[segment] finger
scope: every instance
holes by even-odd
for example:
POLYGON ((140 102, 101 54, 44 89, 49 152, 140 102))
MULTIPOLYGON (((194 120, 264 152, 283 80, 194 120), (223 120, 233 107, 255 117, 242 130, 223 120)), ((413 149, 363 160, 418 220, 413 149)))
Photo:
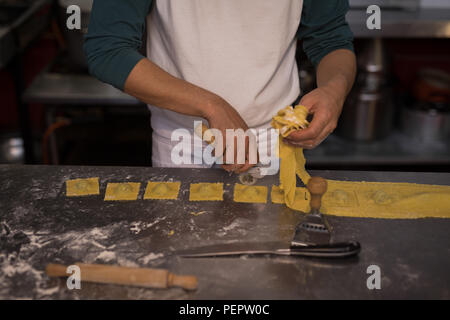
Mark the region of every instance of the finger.
POLYGON ((230 173, 232 172, 234 173, 238 173, 243 169, 245 165, 240 165, 230 164, 228 165, 222 165, 222 168, 226 171, 230 173))
MULTIPOLYGON (((244 150, 238 150, 240 149, 238 143, 238 138, 236 137, 234 137, 234 162, 232 162, 237 166, 234 167, 237 167, 238 164, 239 166, 238 158, 239 152, 244 152, 244 156, 245 154, 245 149, 244 150)), ((244 144, 244 149, 245 147, 245 145, 244 144)))
POLYGON ((238 144, 238 137, 234 137, 234 160, 233 164, 230 165, 230 171, 234 172, 235 173, 240 173, 242 169, 243 169, 245 165, 246 154, 247 146, 246 148, 246 143, 244 143, 244 150, 238 150, 242 148, 240 148, 240 144, 238 144), (239 163, 238 160, 240 160, 239 157, 240 156, 239 153, 243 153, 244 157, 244 163, 239 163))
POLYGON ((232 172, 238 173, 243 166, 244 166, 245 162, 243 163, 239 163, 238 161, 241 156, 239 153, 243 153, 245 160, 245 151, 246 153, 245 142, 244 145, 244 150, 240 150, 242 149, 240 145, 239 143, 238 145, 238 136, 234 137, 234 159, 232 172))
POLYGON ((249 137, 247 136, 245 136, 245 156, 246 162, 249 158, 250 148, 250 144, 249 137))
POLYGON ((247 162, 246 163, 246 164, 241 167, 241 168, 236 171, 236 173, 242 173, 247 171, 251 168, 255 166, 254 165, 247 162))
MULTIPOLYGON (((238 137, 235 137, 235 147, 236 145, 235 152, 235 163, 240 165, 244 165, 249 158, 250 150, 250 137, 247 135, 245 135, 244 141, 243 145, 241 145, 242 141, 239 139, 241 141, 238 141, 238 137)), ((253 133, 249 132, 249 136, 253 133)))
POLYGON ((226 156, 227 152, 225 152, 225 158, 226 158, 224 162, 223 168, 227 171, 230 172, 235 172, 235 173, 240 170, 240 169, 243 165, 244 164, 240 165, 237 162, 237 151, 238 147, 237 142, 237 137, 234 137, 234 145, 232 149, 230 145, 229 147, 227 144, 226 148, 227 150, 231 150, 235 152, 232 155, 230 154, 229 160, 231 160, 231 163, 227 163, 226 160, 227 159, 229 159, 226 156))
POLYGON ((226 149, 225 140, 223 137, 223 132, 222 135, 222 142, 221 146, 218 142, 219 141, 215 136, 216 141, 214 143, 214 155, 216 158, 217 159, 221 159, 224 163, 225 159, 225 155, 226 149))
MULTIPOLYGON (((226 144, 225 151, 224 160, 224 164, 232 166, 236 166, 237 165, 238 149, 237 137, 235 136, 231 145, 226 144)), ((241 151, 245 152, 245 149, 241 151)))
POLYGON ((333 131, 331 126, 326 127, 323 131, 317 138, 303 141, 299 142, 293 140, 285 139, 283 141, 288 144, 293 145, 291 146, 301 147, 305 149, 311 149, 316 147, 322 143, 329 135, 332 131, 333 131))
POLYGON ((249 159, 250 148, 250 144, 249 137, 247 136, 245 136, 245 146, 244 165, 246 165, 248 163, 249 159))
MULTIPOLYGON (((255 165, 260 162, 259 161, 259 147, 258 142, 259 144, 258 135, 255 133, 251 133, 253 134, 249 136, 248 142, 248 146, 247 161, 252 164, 255 165)), ((267 138, 268 137, 264 138, 267 139, 267 138)))
POLYGON ((308 128, 301 130, 297 130, 293 132, 287 137, 285 139, 289 140, 293 140, 297 142, 305 141, 310 140, 317 138, 326 127, 327 126, 328 116, 323 112, 317 112, 314 117, 308 128))
POLYGON ((226 132, 226 130, 222 130, 223 138, 223 147, 222 160, 222 164, 226 165, 230 165, 228 164, 227 163, 228 158, 227 155, 229 149, 230 151, 230 146, 227 145, 226 132))
POLYGON ((235 165, 231 164, 223 164, 222 167, 225 171, 230 172, 235 172, 235 165))

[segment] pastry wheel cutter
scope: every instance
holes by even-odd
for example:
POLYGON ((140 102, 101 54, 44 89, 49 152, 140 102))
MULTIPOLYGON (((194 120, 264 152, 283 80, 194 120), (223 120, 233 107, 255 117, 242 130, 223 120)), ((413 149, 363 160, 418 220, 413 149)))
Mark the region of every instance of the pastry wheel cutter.
POLYGON ((237 242, 207 246, 179 251, 178 250, 177 255, 187 258, 198 258, 249 255, 269 255, 298 256, 324 258, 342 258, 354 256, 358 254, 361 248, 359 243, 355 241, 333 243, 331 240, 331 230, 325 218, 320 211, 321 199, 327 188, 327 183, 325 179, 318 177, 312 177, 308 183, 307 187, 311 195, 310 203, 311 211, 305 217, 296 227, 293 239, 287 244, 283 242, 237 242))
POLYGON ((260 179, 267 175, 267 167, 257 164, 257 165, 251 168, 247 171, 240 174, 239 174, 238 178, 241 183, 245 185, 253 185, 260 179))

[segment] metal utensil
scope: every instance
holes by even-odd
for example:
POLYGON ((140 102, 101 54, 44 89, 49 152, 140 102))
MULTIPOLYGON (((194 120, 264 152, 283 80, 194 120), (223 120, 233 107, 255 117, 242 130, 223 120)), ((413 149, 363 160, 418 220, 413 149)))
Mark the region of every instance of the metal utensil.
POLYGON ((88 27, 93 4, 93 0, 58 0, 58 9, 60 24, 60 26, 67 44, 70 61, 78 67, 87 69, 87 60, 83 50, 84 38, 88 31, 88 27), (71 5, 76 5, 80 7, 81 11, 81 30, 70 30, 66 27, 67 13, 67 7, 71 5))
POLYGON ((330 244, 331 235, 330 228, 325 218, 320 211, 322 197, 327 190, 327 181, 320 177, 312 177, 307 184, 307 188, 311 196, 310 203, 311 211, 300 224, 297 225, 293 240, 292 241, 292 245, 299 246, 330 244))
POLYGON ((260 243, 252 242, 236 242, 238 243, 212 245, 191 249, 178 251, 177 255, 186 258, 197 258, 220 257, 224 257, 246 255, 257 255, 296 256, 309 257, 332 258, 341 258, 353 256, 359 253, 361 245, 357 242, 347 242, 323 245, 313 245, 301 246, 277 242, 264 242, 260 243))
POLYGON ((250 169, 246 172, 240 174, 239 176, 239 180, 242 184, 247 185, 254 185, 257 181, 265 176, 265 169, 263 166, 257 165, 256 166, 250 169))
POLYGON ((360 244, 354 241, 337 243, 330 243, 331 235, 330 228, 324 217, 320 212, 321 203, 321 199, 327 188, 327 183, 325 179, 318 177, 312 177, 308 183, 307 187, 311 195, 310 203, 311 211, 301 223, 297 226, 292 241, 288 244, 280 242, 266 242, 262 243, 242 242, 206 246, 177 252, 179 255, 186 258, 193 258, 247 255, 271 255, 294 256, 331 258, 342 258, 352 256, 358 254, 360 250, 360 244))

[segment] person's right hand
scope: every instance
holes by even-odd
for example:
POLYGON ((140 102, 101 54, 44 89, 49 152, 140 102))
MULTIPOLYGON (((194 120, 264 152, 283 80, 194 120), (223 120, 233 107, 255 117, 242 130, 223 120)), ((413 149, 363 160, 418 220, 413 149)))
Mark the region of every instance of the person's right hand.
POLYGON ((241 129, 245 132, 249 129, 246 123, 235 109, 227 102, 223 98, 219 98, 211 104, 205 117, 209 123, 209 127, 220 130, 223 137, 223 162, 222 167, 229 172, 241 173, 246 171, 255 165, 249 163, 249 139, 246 137, 245 148, 246 161, 245 164, 237 164, 237 148, 238 144, 235 137, 234 146, 234 158, 233 164, 226 164, 226 159, 225 155, 226 151, 226 129, 241 129))

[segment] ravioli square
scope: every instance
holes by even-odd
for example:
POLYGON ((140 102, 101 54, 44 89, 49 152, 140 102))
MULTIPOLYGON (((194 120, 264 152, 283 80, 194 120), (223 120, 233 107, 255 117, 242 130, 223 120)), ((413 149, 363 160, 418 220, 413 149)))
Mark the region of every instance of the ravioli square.
POLYGON ((147 185, 146 190, 144 195, 144 199, 163 199, 167 200, 172 199, 176 200, 178 198, 179 190, 182 182, 157 182, 149 181, 147 185))
POLYGON ((104 201, 119 201, 126 200, 130 201, 133 200, 137 200, 140 188, 141 183, 126 182, 128 183, 108 183, 106 190, 104 201))
MULTIPOLYGON (((306 188, 302 187, 297 187, 295 193, 294 205, 299 210, 304 211, 308 209, 309 203, 309 193, 306 188)), ((283 204, 285 203, 283 190, 278 186, 273 185, 272 187, 271 194, 272 203, 279 204, 283 204)))
POLYGON ((268 188, 265 186, 250 186, 238 184, 235 184, 234 193, 234 202, 255 203, 267 203, 268 188))
POLYGON ((195 183, 190 185, 190 192, 189 201, 223 201, 223 183, 195 183))
POLYGON ((328 207, 358 207, 358 200, 355 192, 353 187, 346 187, 342 186, 338 188, 329 188, 327 192, 323 197, 323 202, 328 207))
POLYGON ((94 178, 80 179, 66 180, 66 196, 69 197, 83 196, 92 195, 99 195, 99 177, 94 178))

